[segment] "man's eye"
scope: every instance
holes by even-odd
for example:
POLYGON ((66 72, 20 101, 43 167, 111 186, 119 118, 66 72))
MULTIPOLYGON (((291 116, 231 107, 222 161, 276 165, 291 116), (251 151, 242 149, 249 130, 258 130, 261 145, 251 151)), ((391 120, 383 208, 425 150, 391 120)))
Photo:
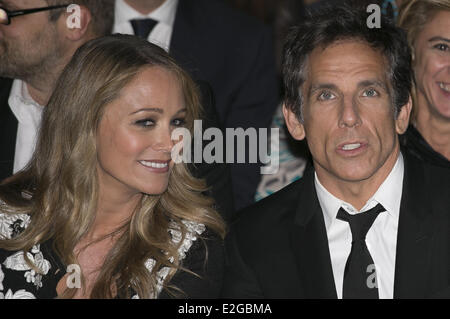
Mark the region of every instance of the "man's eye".
POLYGON ((175 119, 172 121, 172 125, 174 126, 181 127, 185 125, 186 123, 185 119, 179 118, 181 119, 175 119))
POLYGON ((323 91, 325 92, 320 93, 318 97, 318 100, 325 101, 333 99, 335 96, 334 94, 328 91, 323 91))
POLYGON ((440 44, 437 44, 433 47, 441 51, 447 51, 449 50, 449 46, 448 45, 443 43, 438 43, 440 44))
POLYGON ((137 125, 143 127, 149 127, 154 125, 154 121, 151 119, 142 119, 144 120, 139 120, 134 123, 137 125))
POLYGON ((376 90, 372 89, 367 89, 369 90, 365 90, 363 94, 364 97, 373 97, 378 96, 378 92, 376 90))

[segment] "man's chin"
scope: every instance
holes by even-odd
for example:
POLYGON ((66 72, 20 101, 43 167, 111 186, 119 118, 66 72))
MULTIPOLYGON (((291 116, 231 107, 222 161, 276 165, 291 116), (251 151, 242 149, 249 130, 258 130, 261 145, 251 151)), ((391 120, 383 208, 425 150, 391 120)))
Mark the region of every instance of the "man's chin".
POLYGON ((365 181, 369 179, 373 176, 377 169, 373 169, 369 167, 363 165, 359 165, 353 164, 355 165, 350 165, 347 167, 342 167, 336 170, 337 174, 336 174, 339 178, 340 179, 347 182, 354 182, 356 183, 365 181))
POLYGON ((369 180, 372 175, 373 174, 361 173, 347 174, 339 176, 341 180, 346 182, 353 183, 363 182, 369 180))

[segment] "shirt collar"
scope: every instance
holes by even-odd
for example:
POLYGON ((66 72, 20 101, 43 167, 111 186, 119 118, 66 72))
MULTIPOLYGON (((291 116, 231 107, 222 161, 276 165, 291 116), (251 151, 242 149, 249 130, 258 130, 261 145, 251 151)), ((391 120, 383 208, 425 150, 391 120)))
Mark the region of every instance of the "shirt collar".
POLYGON ((19 123, 26 124, 38 125, 41 114, 43 110, 43 106, 34 101, 28 92, 28 89, 26 83, 16 78, 13 82, 8 101, 11 110, 16 117, 19 123))
POLYGON ((320 182, 315 172, 315 187, 319 202, 323 212, 326 229, 329 229, 336 218, 337 213, 340 207, 342 207, 350 213, 358 213, 370 209, 379 203, 384 207, 389 215, 393 217, 398 217, 400 208, 403 183, 404 169, 404 162, 402 154, 400 152, 396 162, 388 176, 375 193, 366 203, 362 209, 358 211, 350 204, 332 195, 320 182))
POLYGON ((129 22, 129 20, 140 18, 150 18, 167 25, 172 27, 174 23, 178 1, 179 0, 165 0, 163 4, 153 11, 146 15, 141 14, 129 5, 123 0, 116 0, 115 11, 115 18, 116 24, 127 23, 129 22))
POLYGON ((22 104, 35 106, 40 108, 43 107, 33 100, 28 91, 28 89, 26 83, 21 80, 17 79, 15 79, 12 84, 12 85, 10 93, 10 99, 14 102, 11 104, 15 104, 20 103, 22 104))

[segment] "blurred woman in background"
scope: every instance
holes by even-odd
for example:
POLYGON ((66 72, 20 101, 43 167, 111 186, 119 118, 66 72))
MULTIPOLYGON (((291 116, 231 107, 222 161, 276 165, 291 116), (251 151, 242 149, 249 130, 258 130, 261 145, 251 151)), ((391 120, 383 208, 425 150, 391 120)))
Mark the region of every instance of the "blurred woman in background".
POLYGON ((424 161, 444 167, 450 167, 450 0, 413 0, 405 1, 400 11, 399 25, 406 30, 409 44, 413 53, 413 66, 415 85, 413 96, 414 104, 410 127, 401 138, 401 142, 405 150, 413 154, 424 161))

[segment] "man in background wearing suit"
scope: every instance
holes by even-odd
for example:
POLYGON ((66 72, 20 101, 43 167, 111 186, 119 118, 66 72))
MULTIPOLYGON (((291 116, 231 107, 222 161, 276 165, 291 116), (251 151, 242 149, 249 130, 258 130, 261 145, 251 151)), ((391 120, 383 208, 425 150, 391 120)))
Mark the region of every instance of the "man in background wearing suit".
MULTIPOLYGON (((278 87, 271 35, 268 29, 253 19, 231 9, 222 1, 216 0, 116 0, 116 15, 114 32, 119 33, 140 35, 168 50, 183 67, 190 72, 194 79, 208 82, 211 86, 214 94, 218 116, 223 128, 268 128, 278 103, 278 87)), ((231 164, 231 176, 235 208, 239 209, 253 203, 257 185, 260 179, 260 164, 231 164)), ((246 149, 248 157, 249 145, 246 149)))
POLYGON ((0 181, 24 168, 33 154, 36 137, 40 123, 41 114, 51 95, 56 81, 78 47, 91 39, 110 34, 113 26, 113 16, 114 4, 113 0, 77 0, 71 2, 79 5, 79 11, 67 11, 67 1, 61 0, 0 0, 0 7, 10 11, 18 11, 26 9, 47 8, 48 10, 12 17, 9 24, 0 24, 0 181), (60 6, 57 8, 49 8, 52 6, 60 6))
POLYGON ((433 167, 401 154, 397 136, 406 130, 411 109, 411 56, 403 31, 382 20, 381 28, 369 29, 366 24, 367 13, 342 6, 324 9, 306 20, 289 34, 284 50, 284 82, 286 93, 283 111, 290 134, 298 141, 306 137, 313 159, 313 167, 306 172, 303 178, 242 212, 241 218, 233 228, 228 247, 228 267, 223 295, 227 297, 259 298, 425 298, 440 295, 449 285, 450 261, 450 170, 433 167))

